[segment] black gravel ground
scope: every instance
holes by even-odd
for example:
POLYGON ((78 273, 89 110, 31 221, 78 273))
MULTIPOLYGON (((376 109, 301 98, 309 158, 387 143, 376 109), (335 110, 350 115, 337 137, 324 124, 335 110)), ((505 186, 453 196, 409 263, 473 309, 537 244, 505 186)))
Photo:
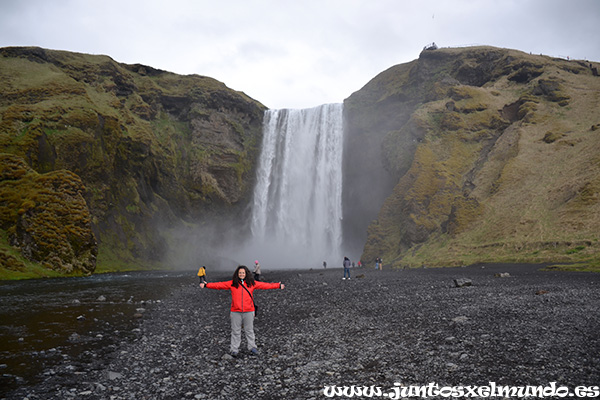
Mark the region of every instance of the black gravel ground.
MULTIPOLYGON (((387 397, 395 384, 410 385, 468 386, 496 384, 548 386, 551 382, 571 388, 600 385, 600 274, 539 271, 540 266, 522 265, 488 265, 457 268, 376 271, 369 269, 352 269, 352 280, 342 280, 342 269, 295 271, 264 271, 263 280, 285 282, 285 290, 255 291, 260 310, 255 326, 260 356, 244 353, 236 359, 229 357, 229 292, 199 289, 195 280, 175 291, 171 296, 147 309, 134 336, 105 354, 92 355, 86 362, 64 364, 42 384, 13 392, 7 398, 24 399, 326 399, 325 386, 380 386, 387 397), (456 287, 454 279, 469 279, 472 286, 456 287)), ((231 276, 227 274, 209 276, 210 280, 225 280, 231 276)))

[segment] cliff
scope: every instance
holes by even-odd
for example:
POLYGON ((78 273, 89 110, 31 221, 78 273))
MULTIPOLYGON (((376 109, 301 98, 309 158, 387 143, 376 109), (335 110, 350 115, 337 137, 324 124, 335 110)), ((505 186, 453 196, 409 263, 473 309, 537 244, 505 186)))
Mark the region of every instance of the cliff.
POLYGON ((214 79, 197 75, 183 76, 141 65, 120 64, 109 57, 33 48, 1 48, 0 54, 0 197, 0 257, 3 261, 0 275, 37 274, 92 273, 99 264, 105 269, 148 268, 171 263, 170 252, 183 250, 177 247, 182 235, 203 231, 207 237, 198 237, 193 255, 179 254, 179 262, 191 262, 203 248, 214 246, 227 233, 224 227, 241 216, 253 185, 254 164, 259 149, 264 106, 242 93, 230 89, 214 79))
POLYGON ((600 256, 600 79, 597 75, 597 63, 564 60, 491 47, 424 50, 417 60, 385 70, 345 101, 346 133, 344 174, 346 214, 344 218, 345 233, 350 232, 347 244, 352 248, 364 243, 361 259, 370 264, 378 255, 390 266, 462 265, 483 262, 598 262, 600 256))
MULTIPOLYGON (((424 50, 417 60, 385 70, 344 102, 345 118, 343 220, 346 254, 369 263, 378 256, 391 266, 459 265, 483 262, 582 262, 600 264, 600 113, 600 82, 596 63, 558 59, 491 47, 424 50)), ((0 57, 0 278, 50 276, 136 268, 168 267, 177 264, 190 268, 215 256, 220 245, 247 233, 247 211, 262 134, 263 105, 211 78, 194 75, 183 76, 145 66, 120 64, 109 57, 33 48, 1 48, 0 57)))

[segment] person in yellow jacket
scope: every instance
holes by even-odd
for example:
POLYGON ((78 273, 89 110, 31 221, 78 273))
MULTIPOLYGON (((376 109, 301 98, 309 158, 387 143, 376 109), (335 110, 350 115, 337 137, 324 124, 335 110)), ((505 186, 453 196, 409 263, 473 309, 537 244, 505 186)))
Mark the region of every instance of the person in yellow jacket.
POLYGON ((199 277, 200 283, 206 283, 206 268, 207 267, 203 266, 199 268, 197 275, 199 277))

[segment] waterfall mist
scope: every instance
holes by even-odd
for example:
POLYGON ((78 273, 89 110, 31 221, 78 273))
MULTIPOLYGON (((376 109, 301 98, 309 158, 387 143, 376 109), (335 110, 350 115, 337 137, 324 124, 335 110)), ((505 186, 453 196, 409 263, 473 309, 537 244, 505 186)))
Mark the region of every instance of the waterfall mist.
POLYGON ((342 228, 342 185, 343 103, 323 105, 308 109, 286 109, 265 111, 262 150, 258 163, 256 185, 254 191, 251 216, 251 238, 241 251, 243 259, 259 260, 265 268, 304 268, 321 267, 324 260, 333 266, 341 263, 342 228))

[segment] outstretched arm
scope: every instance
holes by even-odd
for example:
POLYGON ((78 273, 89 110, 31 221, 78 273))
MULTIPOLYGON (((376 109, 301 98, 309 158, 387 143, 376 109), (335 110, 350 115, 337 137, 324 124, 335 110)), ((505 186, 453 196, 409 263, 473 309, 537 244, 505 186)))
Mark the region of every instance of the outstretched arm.
POLYGON ((201 282, 200 284, 200 288, 204 288, 222 290, 226 290, 231 289, 231 287, 232 281, 226 281, 222 282, 205 282, 207 283, 201 282))
POLYGON ((258 289, 284 289, 285 287, 284 283, 278 282, 274 282, 272 283, 259 281, 255 281, 255 288, 258 289))

